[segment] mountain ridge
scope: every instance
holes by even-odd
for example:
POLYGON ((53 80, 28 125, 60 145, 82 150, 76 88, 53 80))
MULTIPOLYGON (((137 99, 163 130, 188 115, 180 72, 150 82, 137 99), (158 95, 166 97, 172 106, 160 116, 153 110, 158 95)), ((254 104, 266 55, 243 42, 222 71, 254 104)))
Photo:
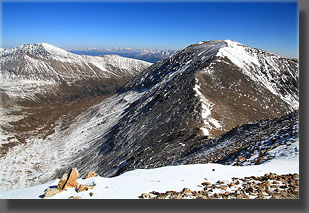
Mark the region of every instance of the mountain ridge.
MULTIPOLYGON (((29 159, 26 163, 33 171, 31 159, 41 157, 48 163, 42 162, 36 172, 44 175, 39 178, 33 172, 29 174, 25 172, 25 176, 38 181, 45 181, 63 174, 68 168, 77 167, 81 173, 91 170, 108 177, 118 175, 124 172, 140 168, 153 168, 164 164, 175 165, 178 161, 177 157, 184 153, 198 141, 205 145, 208 141, 226 133, 236 127, 250 122, 284 116, 298 109, 298 60, 294 60, 280 57, 261 50, 243 46, 235 42, 217 40, 196 43, 150 66, 141 72, 113 95, 97 104, 92 106, 65 125, 59 120, 57 130, 46 139, 43 147, 41 140, 34 139, 32 146, 23 147, 10 152, 8 156, 14 156, 14 152, 19 153, 25 153, 29 159), (240 53, 250 59, 245 61, 240 57, 240 53), (44 152, 47 147, 54 152, 44 152), (36 153, 33 158, 29 153, 36 153), (41 152, 45 153, 43 157, 41 152)), ((37 163, 37 158, 32 160, 37 163)))

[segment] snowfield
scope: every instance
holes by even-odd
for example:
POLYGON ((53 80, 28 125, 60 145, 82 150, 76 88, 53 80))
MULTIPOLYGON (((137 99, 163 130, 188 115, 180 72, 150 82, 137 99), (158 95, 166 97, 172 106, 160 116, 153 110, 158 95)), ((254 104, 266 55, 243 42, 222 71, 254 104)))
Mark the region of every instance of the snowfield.
MULTIPOLYGON (((78 184, 94 185, 94 188, 88 191, 78 193, 72 188, 55 195, 48 199, 66 199, 71 196, 77 196, 83 199, 136 199, 143 193, 148 193, 152 191, 164 192, 169 190, 180 191, 184 188, 189 188, 192 190, 200 190, 200 184, 206 180, 212 184, 219 180, 224 181, 229 181, 234 177, 240 178, 254 176, 261 176, 267 173, 276 173, 277 175, 295 173, 299 173, 299 154, 297 152, 290 155, 276 155, 276 158, 266 163, 260 165, 242 166, 235 166, 216 164, 200 164, 173 166, 164 167, 153 169, 139 169, 125 173, 119 176, 111 178, 98 177, 94 177, 87 179, 78 178, 78 184), (89 196, 91 191, 94 196, 89 196)), ((47 188, 57 186, 59 179, 56 179, 47 183, 27 188, 22 188, 0 193, 0 199, 39 199, 47 188)), ((299 146, 298 140, 294 146, 299 146)))

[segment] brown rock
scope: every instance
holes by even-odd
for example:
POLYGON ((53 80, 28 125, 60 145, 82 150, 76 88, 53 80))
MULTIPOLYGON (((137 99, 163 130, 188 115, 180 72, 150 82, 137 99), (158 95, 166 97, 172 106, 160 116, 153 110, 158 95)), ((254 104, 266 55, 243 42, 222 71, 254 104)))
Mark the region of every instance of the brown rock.
POLYGON ((146 193, 141 193, 143 194, 138 197, 140 198, 144 198, 142 199, 146 198, 150 198, 152 196, 150 194, 146 193))
POLYGON ((248 192, 253 193, 254 192, 254 188, 253 187, 249 187, 247 190, 248 192))
POLYGON ((198 196, 201 194, 195 191, 194 192, 193 190, 192 195, 197 197, 198 196))
POLYGON ((232 187, 236 185, 234 184, 236 183, 232 182, 227 186, 232 187))
POLYGON ((99 175, 92 171, 89 171, 85 177, 83 178, 85 179, 93 177, 98 177, 99 175))
POLYGON ((186 195, 187 194, 191 193, 191 190, 187 188, 183 188, 182 193, 186 195))
POLYGON ((272 193, 267 187, 265 190, 266 193, 271 195, 272 193))
POLYGON ((242 162, 246 160, 245 157, 239 156, 238 159, 238 161, 242 162))
POLYGON ((202 183, 201 184, 201 185, 206 186, 208 186, 212 184, 209 182, 204 182, 202 183))
POLYGON ((51 197, 55 195, 56 194, 61 192, 62 191, 57 188, 48 188, 44 193, 44 197, 51 197))
POLYGON ((249 199, 250 197, 248 195, 244 194, 243 197, 243 199, 249 199))
POLYGON ((275 179, 276 175, 275 173, 269 173, 269 178, 271 179, 275 179))
POLYGON ((88 191, 89 189, 93 189, 94 187, 95 186, 87 185, 80 185, 77 191, 78 192, 88 191))
POLYGON ((59 182, 57 186, 57 189, 62 190, 63 189, 68 177, 68 174, 66 173, 64 174, 63 175, 59 182))
POLYGON ((174 195, 172 196, 179 194, 175 191, 167 191, 166 194, 169 195, 174 195))
POLYGON ((70 188, 77 188, 78 186, 77 179, 79 175, 79 172, 75 169, 71 169, 70 174, 69 172, 69 176, 66 182, 63 187, 63 189, 70 188))
POLYGON ((68 197, 68 199, 80 199, 82 197, 76 196, 72 196, 68 197))
POLYGON ((149 193, 156 195, 161 194, 159 192, 153 191, 149 193))
POLYGON ((266 152, 266 150, 262 150, 259 154, 260 157, 264 155, 266 152))
POLYGON ((214 193, 213 197, 216 198, 220 198, 220 195, 216 193, 214 193))
POLYGON ((228 190, 228 186, 226 185, 221 185, 220 188, 225 191, 228 190))
POLYGON ((276 194, 273 194, 271 198, 272 199, 280 199, 281 198, 280 195, 276 194))
POLYGON ((236 197, 236 199, 243 199, 243 196, 239 194, 237 194, 236 197))
POLYGON ((264 197, 265 196, 261 193, 260 192, 257 196, 257 199, 263 199, 264 197))
POLYGON ((195 199, 208 199, 208 197, 206 196, 199 196, 195 199))
POLYGON ((159 193, 161 194, 157 195, 156 199, 165 199, 167 196, 163 193, 159 193))
POLYGON ((274 179, 273 184, 279 184, 279 182, 275 180, 274 179))
POLYGON ((266 187, 263 183, 258 185, 260 186, 259 187, 258 186, 259 190, 263 191, 262 190, 266 188, 266 187))

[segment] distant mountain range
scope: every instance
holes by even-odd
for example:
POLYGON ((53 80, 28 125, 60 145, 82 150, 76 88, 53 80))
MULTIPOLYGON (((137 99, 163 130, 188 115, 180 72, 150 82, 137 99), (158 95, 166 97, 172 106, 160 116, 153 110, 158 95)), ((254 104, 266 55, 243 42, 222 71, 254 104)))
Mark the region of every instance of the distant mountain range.
MULTIPOLYGON (((13 127, 7 133, 8 144, 1 160, 1 176, 3 189, 45 182, 59 176, 74 166, 83 174, 91 170, 105 177, 116 176, 130 170, 193 163, 204 163, 215 162, 225 164, 242 165, 244 160, 251 165, 265 162, 268 158, 262 159, 260 153, 264 156, 272 156, 270 152, 280 146, 288 146, 298 140, 298 112, 299 104, 298 89, 299 75, 298 60, 283 57, 230 40, 215 40, 193 44, 153 64, 133 59, 128 59, 118 56, 89 56, 72 54, 47 44, 39 44, 2 51, 3 82, 7 82, 2 89, 4 102, 9 103, 16 89, 23 91, 23 86, 19 87, 14 83, 16 79, 28 80, 27 85, 32 82, 45 81, 68 86, 52 97, 62 97, 66 91, 71 91, 64 105, 58 98, 47 101, 43 98, 27 100, 27 104, 20 102, 21 109, 15 111, 14 116, 25 116, 9 123, 13 127), (105 84, 109 88, 114 81, 118 85, 104 93, 105 84), (86 79, 95 77, 95 83, 86 79)), ((47 97, 39 90, 32 90, 37 92, 36 97, 47 97)), ((35 88, 40 88, 39 84, 35 84, 35 88)), ((7 113, 7 118, 13 114, 7 113)))
POLYGON ((177 51, 175 50, 168 50, 154 49, 156 50, 148 49, 144 49, 124 48, 110 48, 102 49, 94 48, 90 48, 88 49, 67 49, 67 51, 77 54, 84 55, 100 56, 101 55, 109 55, 113 54, 121 56, 130 58, 143 60, 149 62, 154 63, 171 55, 175 53, 177 51))

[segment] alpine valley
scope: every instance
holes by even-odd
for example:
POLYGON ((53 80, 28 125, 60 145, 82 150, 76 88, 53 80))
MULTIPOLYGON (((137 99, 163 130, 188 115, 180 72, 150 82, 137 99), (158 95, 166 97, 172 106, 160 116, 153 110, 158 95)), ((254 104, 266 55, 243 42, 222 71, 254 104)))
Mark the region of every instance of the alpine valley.
MULTIPOLYGON (((115 55, 92 56, 75 54, 45 43, 23 45, 12 49, 1 49, 0 104, 1 109, 0 126, 1 140, 0 191, 46 183, 60 177, 72 168, 77 168, 83 177, 90 170, 101 176, 110 178, 125 177, 123 173, 133 173, 141 169, 160 171, 161 167, 180 166, 186 173, 191 172, 182 165, 189 164, 222 165, 246 168, 255 165, 266 165, 278 159, 298 159, 299 147, 298 133, 299 129, 298 116, 299 101, 298 90, 299 74, 298 59, 286 58, 230 40, 215 40, 196 43, 176 52, 153 64, 143 61, 115 55)), ((290 171, 295 172, 297 166, 290 171)))

